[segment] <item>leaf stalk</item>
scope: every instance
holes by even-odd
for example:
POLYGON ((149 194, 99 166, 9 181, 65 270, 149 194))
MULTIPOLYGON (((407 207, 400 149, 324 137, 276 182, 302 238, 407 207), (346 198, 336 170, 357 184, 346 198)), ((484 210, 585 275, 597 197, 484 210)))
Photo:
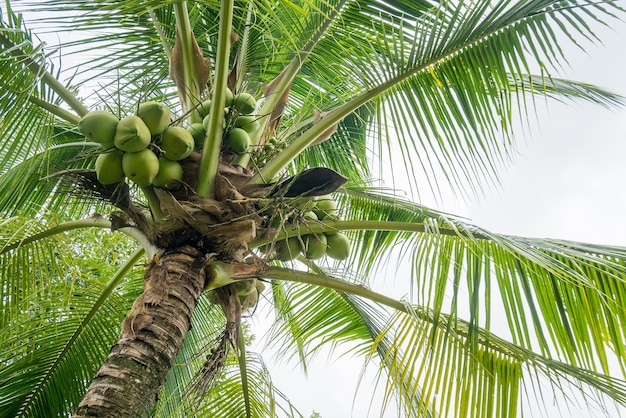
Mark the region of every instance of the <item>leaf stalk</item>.
POLYGON ((234 6, 234 0, 228 0, 221 3, 218 42, 215 67, 215 76, 212 95, 212 102, 206 127, 206 135, 202 152, 196 192, 202 197, 213 197, 215 178, 217 174, 223 131, 222 125, 224 116, 223 111, 225 103, 231 42, 232 22, 234 6))
POLYGON ((11 39, 0 33, 0 45, 4 46, 9 53, 15 57, 21 60, 32 73, 40 77, 43 82, 50 88, 68 105, 80 116, 84 116, 89 110, 81 101, 54 76, 46 70, 44 66, 36 61, 29 55, 15 44, 11 39))

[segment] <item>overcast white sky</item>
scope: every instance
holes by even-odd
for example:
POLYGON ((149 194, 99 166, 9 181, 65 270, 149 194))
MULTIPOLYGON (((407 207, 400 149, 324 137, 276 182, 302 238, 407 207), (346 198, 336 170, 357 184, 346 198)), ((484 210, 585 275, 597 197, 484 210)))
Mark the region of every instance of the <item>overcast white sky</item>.
MULTIPOLYGON (((442 202, 423 196, 422 203, 453 214, 464 216, 477 225, 496 232, 526 236, 558 238, 626 246, 626 196, 624 184, 626 177, 626 112, 622 110, 610 110, 587 104, 562 104, 552 101, 546 109, 540 109, 540 118, 531 135, 520 136, 519 156, 508 170, 501 175, 502 184, 499 189, 492 189, 483 198, 470 202, 459 202, 449 195, 442 202)), ((348 358, 329 360, 321 355, 311 366, 307 378, 292 364, 279 363, 272 367, 274 380, 278 388, 292 399, 295 405, 307 416, 314 410, 320 412, 323 418, 366 417, 371 393, 366 384, 354 405, 353 398, 362 364, 359 360, 351 362, 348 358)), ((626 24, 613 29, 601 29, 604 45, 588 48, 588 55, 576 51, 569 56, 571 68, 559 76, 594 83, 626 96, 626 78, 623 73, 626 66, 626 24)), ((253 332, 260 336, 265 325, 255 318, 253 332)), ((375 405, 368 416, 379 417, 379 410, 375 405)), ((579 415, 571 412, 561 416, 589 416, 582 411, 579 415)), ((393 408, 385 416, 392 417, 398 416, 393 408)), ((264 358, 272 364, 272 356, 264 358)), ((529 410, 527 416, 533 416, 533 411, 529 410)))

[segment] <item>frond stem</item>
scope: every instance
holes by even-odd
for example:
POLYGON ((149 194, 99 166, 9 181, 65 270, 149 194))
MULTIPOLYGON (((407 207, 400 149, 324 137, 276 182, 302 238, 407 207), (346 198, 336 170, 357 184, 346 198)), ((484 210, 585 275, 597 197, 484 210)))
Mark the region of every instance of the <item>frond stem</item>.
MULTIPOLYGON (((188 112, 195 108, 199 101, 199 90, 198 79, 196 71, 193 32, 189 19, 186 1, 179 1, 174 3, 174 10, 176 19, 177 35, 177 41, 180 47, 183 62, 182 66, 183 70, 184 85, 187 91, 183 92, 185 100, 183 104, 185 112, 188 112)), ((197 120, 193 120, 196 112, 191 112, 192 122, 197 122, 197 120)))
POLYGON ((161 209, 160 202, 152 186, 144 186, 140 187, 146 198, 153 216, 154 220, 158 222, 164 217, 163 213, 161 209))
POLYGON ((350 220, 348 221, 332 221, 310 222, 302 224, 295 228, 274 230, 274 234, 270 233, 260 238, 256 238, 249 243, 249 248, 254 248, 275 240, 280 240, 295 236, 315 233, 334 232, 345 230, 369 230, 392 231, 398 231, 435 234, 459 237, 469 237, 477 239, 490 239, 489 237, 478 232, 473 232, 442 228, 434 229, 423 224, 407 222, 381 221, 366 220, 360 221, 350 220))
POLYGON ((78 99, 75 95, 62 84, 59 80, 46 70, 44 66, 36 61, 24 51, 15 44, 11 39, 0 33, 0 45, 3 45, 10 54, 21 60, 32 73, 41 78, 41 80, 57 94, 80 116, 84 115, 89 111, 78 99))
POLYGON ((48 111, 56 116, 69 122, 77 126, 81 118, 78 116, 54 104, 41 99, 35 96, 31 95, 28 99, 32 103, 48 111))
MULTIPOLYGON (((47 229, 4 246, 0 250, 0 255, 20 247, 42 239, 48 238, 57 234, 77 229, 94 227, 101 228, 110 229, 112 225, 110 221, 102 216, 96 215, 88 218, 66 222, 47 229)), ((142 247, 143 251, 150 255, 156 252, 155 247, 150 242, 145 234, 136 228, 125 227, 117 230, 135 239, 142 247)))
MULTIPOLYGON (((457 318, 450 318, 442 314, 438 315, 437 319, 426 309, 411 305, 376 292, 364 286, 341 280, 323 274, 306 272, 272 266, 263 273, 263 277, 324 287, 332 289, 342 293, 346 293, 367 299, 398 311, 402 312, 462 337, 468 337, 470 324, 457 318)), ((519 361, 533 361, 538 355, 524 348, 504 340, 481 328, 478 342, 487 347, 519 361)))
POLYGON ((229 57, 230 56, 232 24, 234 5, 234 0, 227 0, 221 2, 217 52, 215 66, 215 78, 212 95, 212 103, 209 114, 206 129, 206 136, 203 147, 198 176, 198 183, 196 190, 199 195, 205 197, 212 197, 215 179, 219 163, 220 152, 223 130, 222 126, 228 77, 229 57))

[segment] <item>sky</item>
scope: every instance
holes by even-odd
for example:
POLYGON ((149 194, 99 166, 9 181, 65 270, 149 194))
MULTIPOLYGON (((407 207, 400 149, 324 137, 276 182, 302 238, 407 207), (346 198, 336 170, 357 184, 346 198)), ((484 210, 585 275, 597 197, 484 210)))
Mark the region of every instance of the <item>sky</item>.
MULTIPOLYGON (((545 237, 626 246, 626 196, 624 184, 626 177, 626 113, 625 109, 611 110, 585 103, 559 103, 551 100, 546 106, 539 104, 537 118, 531 131, 518 135, 518 154, 511 165, 501 173, 501 184, 486 191, 484 196, 464 202, 447 193, 441 200, 422 194, 422 204, 469 219, 471 223, 494 232, 531 237, 545 237)), ((355 400, 354 396, 362 368, 362 361, 346 357, 329 359, 323 351, 309 367, 308 375, 304 376, 293 362, 278 361, 265 350, 265 359, 271 367, 274 383, 307 417, 315 410, 324 418, 366 417, 379 417, 380 398, 371 398, 372 372, 365 378, 355 400)), ((587 53, 575 51, 568 55, 571 68, 566 68, 558 76, 593 83, 626 96, 626 47, 626 23, 612 28, 599 29, 605 44, 587 48, 587 53)), ((251 320, 254 334, 260 335, 257 344, 263 344, 261 336, 269 324, 256 318, 251 320)), ((385 417, 398 416, 391 406, 385 417)))

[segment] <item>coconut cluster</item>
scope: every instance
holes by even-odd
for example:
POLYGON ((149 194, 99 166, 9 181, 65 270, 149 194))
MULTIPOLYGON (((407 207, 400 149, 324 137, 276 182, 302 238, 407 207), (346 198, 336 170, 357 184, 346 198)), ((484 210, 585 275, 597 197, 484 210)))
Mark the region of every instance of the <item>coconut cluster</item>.
MULTIPOLYGON (((276 259, 282 261, 290 261, 301 255, 310 260, 316 260, 326 256, 339 260, 345 260, 350 254, 350 241, 345 234, 338 231, 302 234, 277 241, 273 247, 266 247, 261 250, 268 252, 274 251, 276 259)), ((298 208, 297 215, 291 216, 284 221, 277 216, 270 218, 270 226, 283 229, 294 229, 303 222, 305 223, 318 221, 339 220, 337 209, 337 202, 329 195, 300 199, 300 202, 294 202, 298 208)))
MULTIPOLYGON (((101 144, 105 150, 96 159, 96 174, 99 182, 105 185, 119 183, 128 178, 140 186, 153 186, 168 189, 177 188, 183 178, 183 169, 180 162, 194 151, 202 148, 206 136, 211 100, 207 100, 198 105, 197 112, 203 119, 203 123, 193 123, 186 129, 172 123, 170 109, 163 103, 150 101, 139 104, 136 114, 120 119, 109 111, 97 110, 89 112, 81 118, 78 126, 81 133, 89 140, 101 144)), ((256 107, 256 99, 248 92, 241 92, 235 95, 227 88, 224 112, 224 133, 222 148, 238 154, 248 152, 251 145, 250 135, 261 128, 257 118, 253 113, 256 107)))
MULTIPOLYGON (((254 279, 240 280, 234 284, 234 289, 236 292, 243 310, 254 308, 258 302, 259 296, 265 289, 265 284, 261 280, 252 278, 254 279)), ((209 302, 215 304, 220 304, 219 290, 215 289, 207 293, 209 302)))
POLYGON ((189 156, 194 148, 194 140, 189 131, 181 127, 171 125, 171 112, 164 103, 150 101, 139 104, 136 114, 119 119, 112 113, 101 110, 92 111, 83 116, 78 125, 80 131, 87 139, 101 144, 105 150, 96 159, 95 168, 98 181, 104 185, 119 183, 128 178, 140 186, 152 186, 164 188, 175 188, 183 177, 183 169, 179 162, 189 156))
MULTIPOLYGON (((256 99, 250 94, 246 92, 241 92, 234 95, 230 89, 226 89, 226 94, 224 112, 224 135, 222 144, 222 148, 238 154, 248 152, 251 145, 251 140, 250 135, 257 131, 260 127, 257 116, 253 114, 256 108, 256 99)), ((202 147, 207 133, 209 120, 209 115, 212 104, 211 100, 206 100, 199 105, 197 111, 202 119, 202 123, 193 123, 188 129, 192 136, 198 149, 202 147)))

